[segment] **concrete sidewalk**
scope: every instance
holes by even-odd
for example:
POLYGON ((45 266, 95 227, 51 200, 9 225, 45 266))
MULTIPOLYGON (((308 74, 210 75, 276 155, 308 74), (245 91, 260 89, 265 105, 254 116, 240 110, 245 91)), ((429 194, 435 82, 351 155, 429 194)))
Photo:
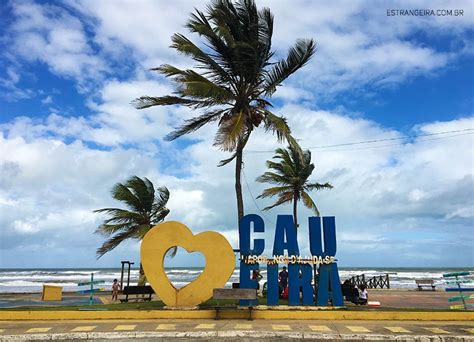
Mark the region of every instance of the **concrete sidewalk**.
POLYGON ((386 340, 427 341, 474 341, 474 322, 466 322, 366 321, 340 321, 298 320, 289 321, 273 320, 256 320, 252 321, 244 320, 181 320, 117 320, 57 321, 24 321, 0 322, 0 341, 48 340, 109 339, 119 340, 132 339, 144 339, 177 340, 188 339, 211 340, 222 339, 230 341, 247 341, 284 339, 295 340, 311 339, 322 340, 386 340))

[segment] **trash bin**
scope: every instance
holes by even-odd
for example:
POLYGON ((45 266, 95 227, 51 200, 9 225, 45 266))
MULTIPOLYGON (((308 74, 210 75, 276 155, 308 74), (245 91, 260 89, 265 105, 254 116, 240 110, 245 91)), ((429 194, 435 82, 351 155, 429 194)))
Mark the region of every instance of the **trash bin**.
POLYGON ((43 284, 43 288, 42 297, 42 301, 61 301, 62 299, 62 286, 50 285, 43 284))

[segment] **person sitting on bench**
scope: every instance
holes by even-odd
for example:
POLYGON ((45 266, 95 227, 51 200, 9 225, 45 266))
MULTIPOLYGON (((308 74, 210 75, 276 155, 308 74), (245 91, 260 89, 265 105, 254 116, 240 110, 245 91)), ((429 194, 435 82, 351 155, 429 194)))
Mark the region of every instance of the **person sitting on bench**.
POLYGON ((368 294, 365 285, 361 285, 359 292, 359 299, 358 304, 363 305, 367 305, 368 299, 368 294))

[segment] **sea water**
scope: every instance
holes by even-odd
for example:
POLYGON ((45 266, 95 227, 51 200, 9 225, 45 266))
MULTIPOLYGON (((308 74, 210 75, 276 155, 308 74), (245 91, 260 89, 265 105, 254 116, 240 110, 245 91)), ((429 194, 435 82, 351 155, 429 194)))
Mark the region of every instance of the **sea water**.
MULTIPOLYGON (((76 291, 87 288, 77 286, 77 283, 89 281, 92 273, 94 274, 94 280, 102 280, 106 283, 97 286, 110 291, 114 278, 120 281, 121 269, 117 268, 92 268, 88 269, 0 269, 0 293, 24 293, 41 292, 43 284, 61 285, 64 291, 76 291)), ((462 271, 470 271, 471 275, 466 278, 474 281, 474 268, 340 268, 339 271, 341 280, 357 275, 365 274, 366 279, 375 276, 389 274, 391 288, 416 289, 415 279, 434 279, 438 288, 448 287, 447 280, 442 277, 443 273, 462 271)), ((202 268, 176 268, 167 268, 166 273, 175 287, 179 288, 184 286, 200 275, 202 268)), ((232 283, 239 281, 239 269, 236 268, 225 287, 231 287, 232 283)), ((130 276, 130 285, 137 285, 139 269, 132 269, 130 276)), ((261 273, 266 281, 266 271, 264 266, 261 273)), ((124 281, 125 286, 127 281, 127 274, 125 271, 124 281)))

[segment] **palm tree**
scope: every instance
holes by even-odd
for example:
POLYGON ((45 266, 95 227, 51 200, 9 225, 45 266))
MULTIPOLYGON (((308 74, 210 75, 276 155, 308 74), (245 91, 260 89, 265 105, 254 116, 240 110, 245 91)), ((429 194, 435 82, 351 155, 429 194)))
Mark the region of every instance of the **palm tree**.
MULTIPOLYGON (((106 208, 95 210, 96 213, 105 213, 110 216, 97 228, 96 233, 106 236, 108 238, 101 247, 97 249, 97 257, 100 258, 106 253, 112 250, 125 240, 130 239, 134 239, 141 240, 150 229, 164 219, 170 211, 166 207, 169 197, 169 190, 165 187, 161 187, 155 190, 151 181, 146 178, 142 179, 136 176, 132 176, 124 184, 120 183, 115 184, 111 192, 113 198, 124 203, 128 209, 112 208, 106 208)), ((140 272, 139 285, 144 285, 146 281, 142 267, 140 263, 140 272)), ((175 255, 177 250, 175 246, 171 251, 171 255, 175 255)))
POLYGON ((293 202, 293 214, 296 228, 298 228, 297 217, 297 202, 301 199, 306 207, 313 210, 317 217, 321 215, 315 203, 307 192, 314 190, 329 189, 334 187, 328 183, 323 184, 317 183, 310 183, 309 179, 315 167, 311 160, 311 152, 308 150, 300 152, 297 148, 289 145, 288 149, 277 148, 275 157, 278 161, 266 161, 267 167, 274 171, 267 171, 261 176, 257 178, 257 182, 274 184, 278 185, 267 189, 256 198, 264 198, 278 196, 278 200, 272 205, 263 209, 267 210, 285 203, 293 202))
POLYGON ((235 4, 230 0, 214 0, 207 7, 206 14, 196 9, 185 26, 192 33, 196 33, 205 41, 198 46, 184 35, 177 33, 172 36, 172 48, 181 54, 191 58, 196 62, 195 69, 182 69, 166 64, 152 69, 172 79, 176 86, 174 94, 160 97, 141 96, 132 103, 139 109, 155 106, 182 105, 195 110, 201 109, 200 115, 184 121, 183 125, 167 135, 166 140, 173 140, 197 130, 207 124, 217 122, 218 126, 214 144, 224 151, 233 153, 230 158, 220 161, 219 166, 225 165, 235 159, 235 186, 239 221, 243 217, 244 213, 241 185, 242 154, 253 130, 262 125, 265 131, 275 133, 279 142, 285 140, 290 144, 296 144, 285 118, 274 114, 269 110, 272 106, 268 100, 285 79, 305 65, 315 52, 315 43, 311 40, 299 40, 289 49, 287 57, 275 62, 271 62, 274 52, 271 48, 271 42, 273 30, 273 15, 268 8, 258 10, 253 0, 240 0, 235 4))

